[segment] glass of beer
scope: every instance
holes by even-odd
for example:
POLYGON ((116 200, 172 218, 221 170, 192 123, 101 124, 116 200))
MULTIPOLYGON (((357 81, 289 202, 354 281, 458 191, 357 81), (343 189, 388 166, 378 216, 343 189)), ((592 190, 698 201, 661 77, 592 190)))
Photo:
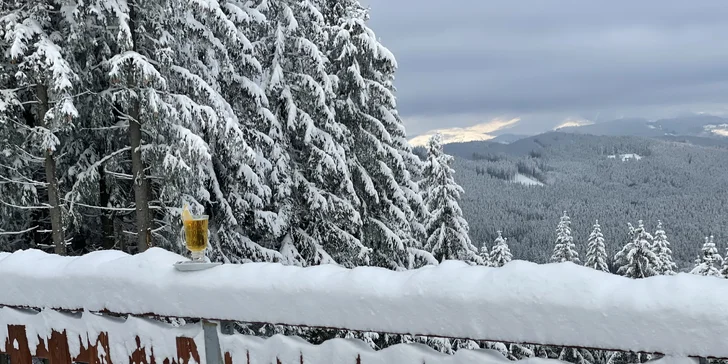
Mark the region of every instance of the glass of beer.
POLYGON ((193 261, 200 262, 205 261, 205 252, 208 242, 208 215, 197 215, 183 220, 185 235, 186 248, 191 251, 191 256, 193 261))

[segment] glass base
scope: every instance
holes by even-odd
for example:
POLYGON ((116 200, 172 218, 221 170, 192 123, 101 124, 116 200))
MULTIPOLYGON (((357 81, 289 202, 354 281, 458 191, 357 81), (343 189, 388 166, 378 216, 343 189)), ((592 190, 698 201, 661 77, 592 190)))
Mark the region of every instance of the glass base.
POLYGON ((205 262, 207 261, 204 250, 200 251, 191 251, 191 260, 197 262, 205 262))

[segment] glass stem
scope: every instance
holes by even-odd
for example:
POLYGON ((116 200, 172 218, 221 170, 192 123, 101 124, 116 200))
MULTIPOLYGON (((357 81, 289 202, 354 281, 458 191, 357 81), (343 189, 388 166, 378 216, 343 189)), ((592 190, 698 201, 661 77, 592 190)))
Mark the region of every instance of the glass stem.
POLYGON ((192 251, 191 253, 191 257, 193 261, 204 261, 205 256, 204 251, 204 250, 200 251, 192 251))

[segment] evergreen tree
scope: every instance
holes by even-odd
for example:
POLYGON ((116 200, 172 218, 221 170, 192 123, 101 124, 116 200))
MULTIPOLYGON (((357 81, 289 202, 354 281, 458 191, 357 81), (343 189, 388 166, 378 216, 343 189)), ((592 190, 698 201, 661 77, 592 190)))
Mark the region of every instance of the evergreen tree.
MULTIPOLYGON (((88 224, 89 209, 113 212, 99 215, 105 234, 119 234, 121 230, 135 230, 137 250, 143 250, 151 244, 182 251, 179 236, 179 207, 188 202, 197 213, 206 212, 209 216, 213 258, 231 241, 251 249, 234 252, 241 259, 264 259, 274 254, 247 239, 248 231, 258 228, 263 218, 252 219, 269 194, 259 178, 256 164, 264 164, 264 157, 249 145, 257 141, 249 126, 241 122, 239 116, 245 116, 245 120, 259 120, 255 113, 264 114, 262 92, 256 89, 248 76, 255 77, 256 61, 250 58, 251 46, 216 1, 206 5, 180 0, 119 2, 98 0, 78 4, 73 14, 81 20, 74 31, 84 41, 91 40, 95 48, 75 51, 80 63, 102 65, 88 68, 83 76, 86 88, 95 92, 83 98, 85 131, 77 147, 84 151, 73 167, 72 189, 67 195, 70 212, 76 225, 81 228, 88 224), (240 110, 228 100, 242 100, 250 108, 240 110), (124 218, 131 205, 135 206, 136 221, 124 218), (124 157, 130 153, 132 158, 131 169, 124 157), (128 197, 128 190, 134 190, 134 201, 128 197)), ((231 12, 235 7, 231 5, 224 8, 231 12)))
POLYGON ((327 41, 323 16, 315 4, 309 1, 271 0, 262 2, 257 8, 267 18, 265 36, 261 41, 264 65, 263 86, 273 115, 280 124, 272 125, 270 133, 282 148, 276 152, 283 160, 275 164, 269 179, 279 181, 273 188, 271 209, 279 212, 277 228, 284 260, 304 265, 338 262, 346 267, 368 262, 369 249, 361 243, 360 234, 363 224, 359 210, 362 202, 356 194, 346 155, 346 143, 349 131, 335 120, 335 111, 331 106, 334 97, 332 81, 327 72, 327 60, 320 47, 327 41))
POLYGON ((571 223, 570 219, 565 210, 561 218, 556 231, 557 236, 556 243, 551 259, 552 262, 567 262, 580 263, 578 256, 578 252, 576 252, 575 247, 571 233, 570 223, 571 223))
POLYGON ((618 273, 630 278, 644 278, 656 275, 659 264, 659 259, 652 249, 652 235, 645 231, 642 220, 639 220, 637 228, 633 229, 630 224, 630 235, 633 236, 633 240, 625 245, 614 257, 615 262, 618 266, 618 273))
POLYGON ((718 251, 715 245, 713 235, 709 237, 705 237, 705 241, 701 249, 702 253, 701 256, 696 259, 696 267, 689 273, 699 275, 720 277, 721 275, 720 271, 716 266, 722 265, 723 259, 718 253, 718 251))
POLYGON ((502 237, 502 231, 497 231, 498 236, 494 242, 492 250, 490 254, 490 266, 497 267, 501 267, 512 260, 512 254, 505 238, 502 237))
POLYGON ((508 358, 515 361, 535 357, 536 346, 527 344, 518 344, 512 343, 507 347, 509 348, 508 352, 508 358))
POLYGON ((428 159, 424 176, 424 183, 427 189, 425 201, 430 213, 426 225, 428 236, 426 247, 438 261, 442 262, 447 259, 456 259, 471 262, 479 262, 476 248, 471 243, 468 234, 469 227, 462 214, 458 201, 463 190, 455 181, 453 177, 454 172, 450 166, 452 157, 443 152, 441 142, 441 134, 436 134, 428 142, 428 159))
POLYGON ((491 258, 490 251, 486 243, 483 243, 479 251, 479 255, 481 260, 481 264, 485 266, 491 266, 491 258))
POLYGON ((360 201, 359 210, 363 224, 361 234, 362 243, 372 249, 371 264, 392 269, 405 269, 415 267, 417 260, 426 263, 435 263, 421 248, 422 226, 416 221, 423 217, 423 203, 408 168, 417 159, 413 157, 406 140, 402 123, 396 116, 396 100, 392 83, 397 64, 391 52, 379 43, 373 31, 367 26, 368 12, 356 0, 326 0, 323 13, 332 42, 327 52, 330 61, 329 70, 334 81, 334 108, 337 120, 347 131, 346 149, 347 161, 356 193, 360 201))
POLYGON ((672 256, 672 251, 670 247, 670 243, 667 239, 667 237, 660 220, 658 220, 658 223, 654 237, 654 243, 653 250, 658 257, 659 261, 659 265, 657 269, 658 274, 663 275, 674 275, 677 268, 677 266, 674 262, 672 256))
POLYGON ((588 239, 588 249, 586 255, 586 259, 585 266, 598 270, 609 272, 607 261, 607 256, 605 248, 604 240, 599 223, 596 221, 593 227, 593 230, 588 239))
POLYGON ((586 349, 576 348, 562 348, 557 359, 561 361, 566 362, 580 364, 591 364, 595 363, 595 359, 590 351, 586 349))
MULTIPOLYGON (((64 8, 67 2, 45 0, 28 3, 23 1, 11 0, 0 4, 0 45, 4 51, 0 55, 0 137, 4 141, 0 158, 0 194, 4 200, 0 211, 5 221, 10 217, 22 220, 0 225, 4 235, 19 235, 33 231, 50 229, 52 245, 56 254, 66 254, 66 233, 68 229, 60 183, 59 163, 62 166, 65 145, 79 115, 72 96, 78 87, 78 76, 66 49, 68 23, 66 17, 56 7, 64 8)), ((35 234, 34 242, 39 243, 46 240, 35 234)))
POLYGON ((726 249, 726 253, 724 256, 723 262, 720 273, 723 278, 728 278, 728 246, 726 249))

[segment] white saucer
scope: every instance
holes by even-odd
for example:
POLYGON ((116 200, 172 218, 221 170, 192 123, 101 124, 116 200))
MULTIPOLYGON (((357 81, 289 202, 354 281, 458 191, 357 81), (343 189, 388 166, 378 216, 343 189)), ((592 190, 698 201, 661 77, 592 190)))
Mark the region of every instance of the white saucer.
POLYGON ((179 271, 196 271, 208 269, 223 264, 219 262, 207 262, 185 261, 181 261, 174 264, 174 267, 179 271))

